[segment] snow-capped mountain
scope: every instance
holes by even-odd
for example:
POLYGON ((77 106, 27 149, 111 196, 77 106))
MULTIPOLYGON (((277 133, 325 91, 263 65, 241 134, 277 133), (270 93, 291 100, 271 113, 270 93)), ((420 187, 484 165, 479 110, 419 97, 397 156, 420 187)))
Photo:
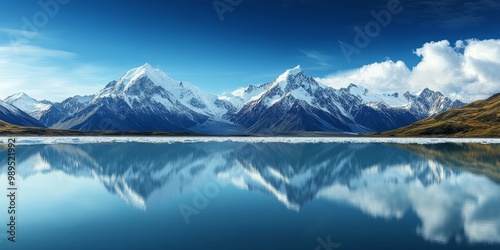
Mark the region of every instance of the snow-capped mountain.
POLYGON ((453 101, 439 92, 435 92, 427 88, 425 88, 420 94, 416 95, 411 95, 408 91, 403 95, 410 101, 410 105, 408 105, 409 110, 420 120, 426 118, 433 116, 448 110, 448 109, 461 107, 466 104, 458 100, 453 101))
POLYGON ((157 102, 163 104, 167 109, 174 110, 180 108, 179 104, 197 113, 213 119, 220 119, 228 110, 218 102, 218 97, 214 95, 205 92, 188 82, 177 81, 171 78, 161 71, 152 67, 148 63, 138 68, 133 69, 126 73, 118 82, 109 85, 97 94, 96 98, 117 97, 122 98, 132 108, 143 106, 142 102, 152 97, 157 102), (148 90, 159 90, 163 95, 159 95, 152 92, 148 92, 148 90))
POLYGON ((154 131, 174 131, 211 132, 204 131, 202 125, 208 123, 217 126, 228 123, 223 117, 233 106, 228 101, 220 100, 216 96, 206 93, 189 83, 174 80, 161 71, 153 68, 148 64, 129 71, 117 81, 110 82, 100 91, 93 96, 70 98, 60 104, 55 104, 54 108, 42 115, 41 120, 49 126, 56 128, 83 130, 154 131))
POLYGON ((385 94, 375 93, 359 85, 351 83, 347 88, 343 88, 340 90, 344 93, 356 96, 356 97, 360 98, 363 104, 371 104, 373 105, 382 103, 388 106, 393 107, 399 107, 407 105, 409 101, 406 97, 397 93, 385 94))
POLYGON ((203 91, 191 83, 174 80, 161 71, 146 64, 129 71, 118 80, 110 82, 99 92, 90 96, 77 96, 69 98, 60 103, 39 102, 22 94, 9 97, 13 104, 27 111, 47 127, 78 130, 167 131, 197 132, 211 134, 236 134, 285 133, 309 131, 314 132, 380 132, 402 127, 452 108, 463 106, 463 102, 451 100, 440 93, 426 89, 415 95, 409 92, 401 93, 377 94, 354 84, 338 90, 319 83, 313 78, 305 74, 299 66, 285 71, 272 82, 240 89, 217 96, 203 91))
POLYGON ((420 120, 443 112, 451 108, 457 108, 465 105, 466 104, 458 100, 453 101, 449 98, 443 95, 442 93, 433 91, 427 88, 420 92, 413 94, 408 91, 402 94, 398 93, 383 94, 373 93, 364 87, 351 84, 343 91, 361 98, 363 103, 373 107, 377 107, 381 105, 396 108, 400 108, 408 110, 420 120))
POLYGON ((23 111, 16 107, 12 105, 1 100, 0 101, 0 120, 14 125, 24 126, 39 127, 44 127, 41 123, 23 111))
POLYGON ((46 100, 38 101, 23 92, 18 93, 7 97, 4 101, 20 109, 35 119, 39 120, 42 114, 48 110, 52 105, 52 103, 46 100))
POLYGON ((241 109, 232 116, 232 121, 247 128, 249 132, 256 133, 265 133, 299 131, 330 131, 341 132, 364 131, 368 130, 355 123, 343 106, 342 103, 349 100, 342 100, 333 88, 327 87, 316 82, 313 78, 308 76, 298 67, 288 70, 277 78, 274 82, 257 87, 257 89, 263 89, 257 94, 250 94, 251 98, 245 103, 241 109))
POLYGON ((464 105, 459 101, 453 102, 438 92, 434 92, 426 89, 419 95, 393 93, 389 94, 382 94, 372 93, 363 87, 352 84, 347 88, 337 90, 319 83, 307 75, 297 66, 281 75, 273 82, 238 90, 230 94, 224 94, 224 98, 236 105, 242 103, 242 107, 235 114, 231 115, 232 121, 246 128, 250 133, 271 133, 304 131, 347 132, 379 132, 401 127, 446 110, 464 105))
POLYGON ((364 87, 351 84, 346 88, 340 89, 341 96, 352 95, 358 98, 360 102, 352 108, 350 112, 357 123, 370 129, 370 130, 379 132, 401 127, 443 112, 449 109, 463 106, 466 104, 458 100, 453 101, 439 92, 435 92, 427 88, 416 94, 412 94, 406 91, 404 94, 396 93, 385 94, 373 93, 364 87))

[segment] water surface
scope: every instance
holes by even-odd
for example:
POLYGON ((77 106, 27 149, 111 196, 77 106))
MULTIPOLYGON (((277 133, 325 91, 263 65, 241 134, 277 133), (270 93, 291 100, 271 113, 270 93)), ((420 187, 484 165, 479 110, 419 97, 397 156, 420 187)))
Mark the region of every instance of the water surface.
MULTIPOLYGON (((8 242, 5 230, 1 230, 0 248, 5 249, 459 249, 499 249, 500 242, 500 145, 462 144, 445 144, 423 145, 352 143, 272 143, 207 142, 186 144, 179 143, 167 144, 123 143, 64 145, 18 145, 18 208, 17 243, 8 242)), ((6 196, 0 200, 0 220, 4 226, 8 223, 6 196)), ((6 171, 3 167, 0 177, 5 191, 6 171)), ((0 154, 7 154, 4 146, 0 154)))

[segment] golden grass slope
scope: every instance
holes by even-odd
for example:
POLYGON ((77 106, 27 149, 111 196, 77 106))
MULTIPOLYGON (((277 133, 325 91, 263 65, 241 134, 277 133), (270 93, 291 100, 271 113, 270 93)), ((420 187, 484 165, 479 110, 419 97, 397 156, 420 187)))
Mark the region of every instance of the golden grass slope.
POLYGON ((131 131, 127 132, 109 131, 79 131, 71 130, 51 129, 47 128, 27 127, 13 125, 0 120, 0 136, 200 136, 200 134, 184 132, 163 132, 159 131, 143 132, 131 131))
POLYGON ((82 133, 78 131, 72 131, 52 129, 41 128, 31 127, 18 126, 10 124, 0 120, 0 135, 44 135, 48 136, 65 135, 78 135, 82 133))
POLYGON ((500 137, 500 93, 485 100, 477 101, 469 104, 463 107, 449 110, 433 117, 422 120, 405 127, 395 130, 381 133, 376 135, 387 136, 410 137, 424 136, 449 137, 500 137))

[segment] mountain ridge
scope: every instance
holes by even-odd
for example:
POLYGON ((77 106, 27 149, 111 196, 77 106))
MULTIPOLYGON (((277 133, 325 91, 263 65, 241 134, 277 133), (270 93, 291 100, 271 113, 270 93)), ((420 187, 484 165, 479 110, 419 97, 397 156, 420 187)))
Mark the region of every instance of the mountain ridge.
POLYGON ((422 120, 405 127, 396 130, 380 133, 384 136, 443 136, 466 137, 500 137, 500 92, 485 100, 476 101, 459 108, 451 109, 435 116, 422 120))
POLYGON ((44 125, 34 118, 25 112, 18 108, 8 103, 1 100, 0 101, 0 121, 1 121, 15 125, 21 126, 44 127, 44 125))
POLYGON ((31 109, 31 114, 36 114, 42 124, 51 128, 90 131, 115 130, 120 131, 152 131, 191 132, 207 134, 267 134, 305 132, 335 132, 364 133, 385 131, 401 127, 456 106, 464 105, 459 101, 453 101, 440 93, 426 89, 417 96, 407 93, 377 94, 355 84, 338 90, 322 84, 306 74, 299 66, 287 70, 271 82, 238 89, 230 93, 226 92, 218 96, 203 91, 189 82, 176 81, 160 70, 148 64, 127 71, 118 81, 112 81, 94 95, 71 97, 59 103, 51 103, 41 109, 31 109))

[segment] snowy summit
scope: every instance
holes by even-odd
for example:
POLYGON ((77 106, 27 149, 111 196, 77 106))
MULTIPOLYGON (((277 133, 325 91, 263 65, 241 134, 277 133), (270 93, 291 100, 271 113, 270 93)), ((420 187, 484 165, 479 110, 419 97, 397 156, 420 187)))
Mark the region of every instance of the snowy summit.
POLYGON ((39 102, 22 93, 9 97, 6 101, 26 112, 46 126, 55 128, 79 130, 157 131, 194 132, 208 134, 246 134, 312 132, 379 132, 398 128, 447 110, 464 105, 459 101, 453 101, 438 92, 426 89, 417 96, 408 92, 401 94, 397 93, 379 94, 355 84, 338 90, 319 83, 304 72, 300 66, 286 70, 273 81, 259 85, 253 85, 217 96, 206 92, 188 82, 175 80, 162 71, 146 63, 125 73, 119 80, 110 82, 100 91, 94 95, 81 97, 75 96, 54 104, 44 101, 39 102))

